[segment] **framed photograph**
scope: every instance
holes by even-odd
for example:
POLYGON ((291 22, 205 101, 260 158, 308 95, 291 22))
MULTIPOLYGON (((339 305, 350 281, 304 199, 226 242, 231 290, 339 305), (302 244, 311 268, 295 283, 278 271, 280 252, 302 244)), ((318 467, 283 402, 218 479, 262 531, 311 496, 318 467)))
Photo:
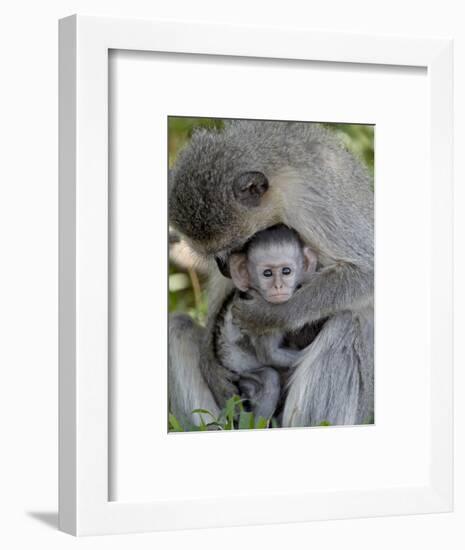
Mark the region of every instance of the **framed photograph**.
POLYGON ((60 244, 60 445, 60 529, 75 535, 119 533, 452 511, 452 42, 448 40, 374 36, 269 28, 71 16, 60 21, 60 244))

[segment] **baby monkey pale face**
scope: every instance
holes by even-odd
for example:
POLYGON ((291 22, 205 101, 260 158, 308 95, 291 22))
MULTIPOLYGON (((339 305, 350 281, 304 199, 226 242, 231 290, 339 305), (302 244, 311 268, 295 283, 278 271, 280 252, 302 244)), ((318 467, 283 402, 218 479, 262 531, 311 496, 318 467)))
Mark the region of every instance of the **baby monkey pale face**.
POLYGON ((290 231, 285 240, 279 239, 274 239, 272 234, 266 241, 262 240, 253 241, 245 252, 231 255, 229 262, 231 276, 236 287, 243 292, 253 289, 259 292, 264 299, 271 303, 283 303, 290 299, 298 286, 304 282, 306 276, 314 272, 316 268, 317 260, 315 253, 308 247, 302 245, 296 236, 290 231))
POLYGON ((303 261, 304 260, 302 252, 295 246, 289 248, 284 245, 273 246, 262 249, 258 248, 252 249, 248 255, 248 266, 250 286, 258 290, 267 301, 273 303, 279 303, 287 301, 293 294, 300 281, 300 276, 304 270, 303 261))

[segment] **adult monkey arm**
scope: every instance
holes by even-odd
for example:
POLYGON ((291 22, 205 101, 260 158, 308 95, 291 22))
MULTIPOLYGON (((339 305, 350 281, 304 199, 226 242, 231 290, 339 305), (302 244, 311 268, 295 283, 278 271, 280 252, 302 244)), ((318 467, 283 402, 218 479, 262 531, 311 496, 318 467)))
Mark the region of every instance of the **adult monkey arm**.
MULTIPOLYGON (((254 300, 245 300, 236 305, 235 313, 247 326, 277 328, 287 327, 297 329, 308 322, 327 317, 338 311, 364 308, 372 304, 374 279, 373 264, 373 195, 368 174, 358 166, 339 167, 333 149, 323 150, 319 144, 313 148, 313 161, 316 166, 325 168, 327 181, 322 187, 323 176, 309 173, 305 179, 306 171, 288 167, 279 171, 271 181, 274 197, 281 208, 281 214, 286 224, 293 227, 313 250, 317 251, 319 259, 319 268, 287 303, 271 306, 258 295, 254 295, 254 300), (318 179, 318 185, 312 185, 312 178, 318 179)), ((342 152, 342 159, 347 160, 344 156, 347 152, 342 152)))
POLYGON ((325 268, 314 274, 308 282, 292 296, 288 302, 281 304, 271 305, 254 291, 252 300, 243 300, 235 305, 235 312, 245 326, 259 328, 257 327, 273 328, 286 328, 290 330, 297 330, 307 323, 313 321, 327 317, 338 311, 349 309, 358 309, 370 305, 373 288, 373 273, 369 271, 364 272, 350 264, 338 264, 325 268))

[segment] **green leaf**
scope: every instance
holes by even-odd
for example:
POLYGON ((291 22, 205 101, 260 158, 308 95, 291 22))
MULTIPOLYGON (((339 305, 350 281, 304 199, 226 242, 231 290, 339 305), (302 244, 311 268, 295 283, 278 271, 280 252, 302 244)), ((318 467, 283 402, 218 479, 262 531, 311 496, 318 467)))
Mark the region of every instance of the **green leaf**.
POLYGON ((225 408, 225 416, 227 420, 228 425, 230 426, 229 429, 233 429, 234 420, 236 415, 243 411, 243 407, 241 398, 237 395, 233 395, 226 403, 225 408))
POLYGON ((319 426, 331 426, 331 423, 328 421, 324 421, 320 422, 319 426))
POLYGON ((228 419, 226 423, 224 425, 224 430, 234 430, 234 425, 232 420, 228 419))
POLYGON ((241 429, 253 429, 254 427, 254 416, 252 412, 242 411, 241 412, 239 417, 239 421, 238 428, 241 429))
POLYGON ((183 432, 184 430, 179 422, 175 416, 171 413, 169 413, 169 427, 170 431, 179 432, 183 432))
POLYGON ((225 408, 225 415, 228 422, 230 424, 233 422, 235 406, 235 402, 234 402, 233 398, 232 398, 227 401, 225 408))
POLYGON ((260 416, 257 421, 256 424, 256 429, 264 429, 268 427, 268 420, 265 418, 261 416, 260 416))

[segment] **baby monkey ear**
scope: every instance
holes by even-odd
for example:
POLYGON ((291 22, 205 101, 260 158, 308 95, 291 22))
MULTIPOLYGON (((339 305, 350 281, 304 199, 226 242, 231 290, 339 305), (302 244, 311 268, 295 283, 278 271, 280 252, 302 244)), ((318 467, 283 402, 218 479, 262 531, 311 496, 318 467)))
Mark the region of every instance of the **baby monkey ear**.
POLYGON ((234 196, 236 200, 245 206, 256 207, 260 205, 261 199, 268 189, 269 185, 268 179, 266 177, 263 173, 256 171, 251 171, 249 172, 245 172, 238 176, 234 182, 233 187, 234 196))
POLYGON ((247 258, 245 254, 241 253, 235 253, 230 256, 229 261, 229 269, 234 285, 240 290, 244 292, 248 290, 250 286, 249 279, 249 274, 247 268, 247 258))
POLYGON ((304 269, 306 273, 312 273, 316 271, 317 265, 317 257, 315 253, 310 247, 306 246, 303 247, 304 265, 304 269))

